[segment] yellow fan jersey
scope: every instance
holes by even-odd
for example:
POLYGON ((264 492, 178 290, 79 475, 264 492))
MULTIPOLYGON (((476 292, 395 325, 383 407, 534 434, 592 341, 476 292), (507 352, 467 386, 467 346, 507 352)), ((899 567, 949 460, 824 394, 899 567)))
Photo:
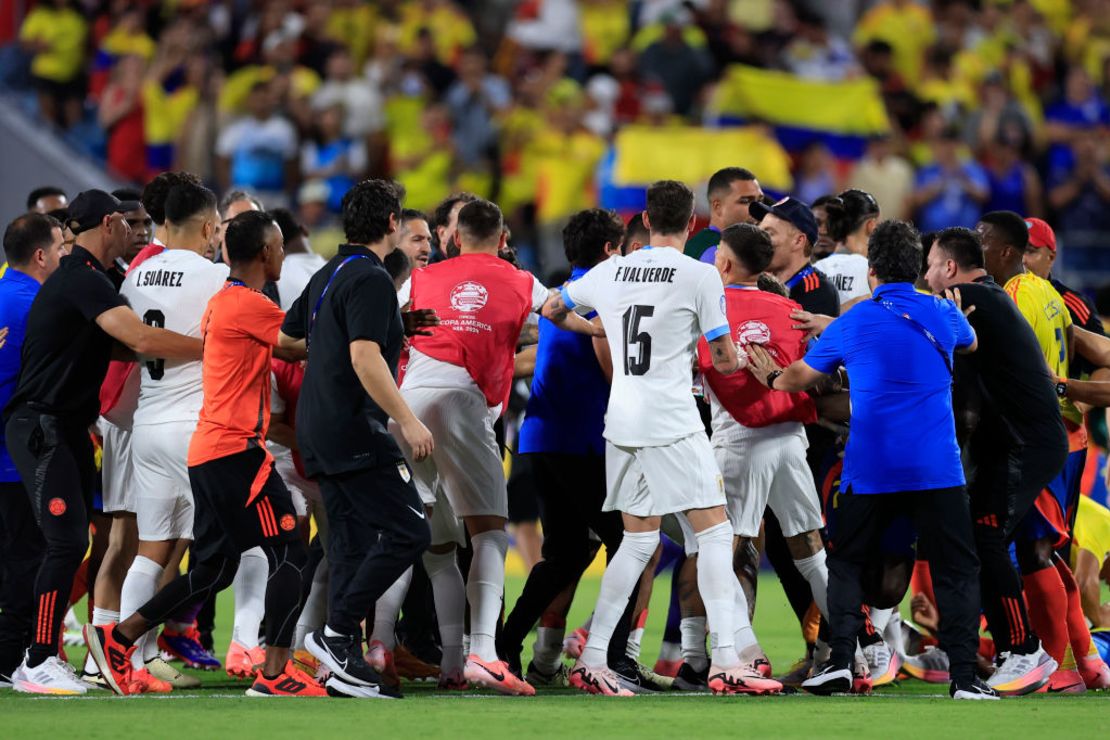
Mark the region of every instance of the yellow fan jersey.
POLYGON ((1071 567, 1075 568, 1076 554, 1079 549, 1088 550, 1096 556, 1101 567, 1110 556, 1110 510, 1086 496, 1080 496, 1077 514, 1073 532, 1073 546, 1071 550, 1071 567))
MULTIPOLYGON (((1005 283, 1004 290, 1015 302, 1020 311, 1032 327, 1050 370, 1059 379, 1067 379, 1069 371, 1069 361, 1067 335, 1072 323, 1071 317, 1061 297, 1050 282, 1029 272, 1016 275, 1005 283)), ((1061 399, 1061 407, 1065 418, 1079 425, 1082 421, 1082 416, 1073 403, 1066 399, 1061 399)))

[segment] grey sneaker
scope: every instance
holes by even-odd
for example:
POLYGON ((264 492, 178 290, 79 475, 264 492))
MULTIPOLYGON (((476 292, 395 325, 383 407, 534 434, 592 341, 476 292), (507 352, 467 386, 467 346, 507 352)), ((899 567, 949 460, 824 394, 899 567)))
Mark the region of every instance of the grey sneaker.
POLYGON ((1020 654, 1004 652, 999 655, 997 668, 988 680, 986 684, 1001 695, 1018 696, 1033 693, 1046 684, 1058 665, 1056 661, 1044 651, 1040 644, 1035 652, 1028 654, 1020 654))

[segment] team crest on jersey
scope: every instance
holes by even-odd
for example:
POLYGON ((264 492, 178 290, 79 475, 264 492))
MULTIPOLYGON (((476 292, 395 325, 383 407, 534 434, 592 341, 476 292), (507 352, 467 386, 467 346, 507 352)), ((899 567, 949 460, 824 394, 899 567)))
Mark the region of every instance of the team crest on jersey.
POLYGON ((56 497, 49 500, 48 505, 48 509, 51 514, 55 516, 61 516, 66 512, 67 508, 66 502, 61 498, 56 497))
POLYGON ((399 474, 405 483, 408 483, 411 479, 411 475, 409 470, 406 464, 402 462, 397 464, 399 474))
POLYGON ((281 517, 279 524, 283 531, 292 531, 294 528, 296 523, 294 518, 291 514, 286 514, 281 517))
POLYGON ((752 320, 743 323, 736 329, 736 339, 741 345, 754 344, 765 345, 770 343, 771 339, 771 333, 769 328, 764 322, 752 320))
POLYGON ((484 286, 472 281, 465 281, 455 286, 450 293, 451 306, 458 311, 470 313, 478 311, 485 306, 488 300, 488 292, 484 286))

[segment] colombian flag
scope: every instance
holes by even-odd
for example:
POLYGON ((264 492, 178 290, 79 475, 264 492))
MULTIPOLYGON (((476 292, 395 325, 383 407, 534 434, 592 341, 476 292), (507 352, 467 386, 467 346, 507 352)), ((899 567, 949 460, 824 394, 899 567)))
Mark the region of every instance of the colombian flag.
POLYGON ((855 159, 861 157, 868 138, 889 131, 889 123, 878 85, 872 78, 864 77, 838 82, 808 80, 785 72, 761 69, 742 65, 731 65, 725 72, 715 92, 711 107, 717 114, 717 124, 724 125, 761 121, 773 126, 777 138, 788 151, 798 151, 814 141, 823 141, 838 158, 855 159))

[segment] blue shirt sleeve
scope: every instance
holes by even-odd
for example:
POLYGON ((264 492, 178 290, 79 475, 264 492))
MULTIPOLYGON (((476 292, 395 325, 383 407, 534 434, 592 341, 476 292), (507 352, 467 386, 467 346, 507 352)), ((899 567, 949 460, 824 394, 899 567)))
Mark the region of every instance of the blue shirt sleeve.
POLYGON ((833 321, 810 348, 804 359, 805 363, 818 372, 830 374, 843 364, 845 359, 843 330, 849 316, 844 316, 833 321))

